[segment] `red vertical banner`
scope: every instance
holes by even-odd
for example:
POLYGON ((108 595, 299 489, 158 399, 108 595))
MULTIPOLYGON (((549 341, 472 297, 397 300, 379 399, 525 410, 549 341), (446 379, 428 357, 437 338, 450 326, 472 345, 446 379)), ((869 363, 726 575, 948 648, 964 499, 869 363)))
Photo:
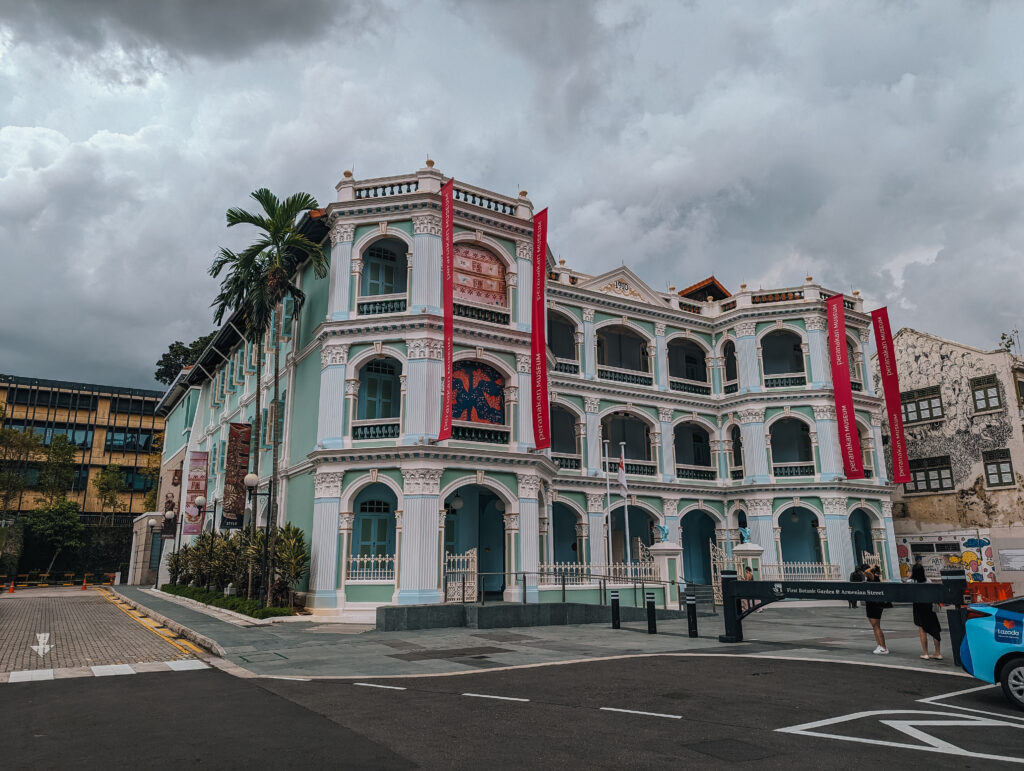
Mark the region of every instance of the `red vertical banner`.
POLYGON ((450 179, 441 189, 442 280, 442 289, 444 372, 442 409, 438 441, 450 439, 452 430, 453 392, 454 318, 453 305, 454 283, 454 249, 453 236, 454 180, 450 179))
POLYGON ((890 443, 893 477, 891 481, 895 483, 907 483, 911 481, 907 451, 902 418, 902 407, 896 361, 887 309, 883 307, 871 312, 880 372, 889 424, 890 443))
POLYGON ((209 452, 196 452, 189 453, 186 494, 182 530, 182 535, 199 535, 202 531, 205 515, 205 510, 200 510, 196 503, 196 499, 201 496, 205 498, 207 491, 207 468, 209 461, 209 452))
POLYGON ((826 303, 828 320, 828 337, 839 441, 843 462, 845 476, 849 479, 864 479, 863 459, 857 429, 853 402, 846 334, 844 306, 844 296, 840 294, 829 298, 826 303))
POLYGON ((548 210, 544 209, 533 217, 533 264, 531 356, 532 399, 533 423, 535 445, 537 449, 550 448, 549 405, 547 368, 546 321, 545 314, 547 269, 546 250, 548 210))

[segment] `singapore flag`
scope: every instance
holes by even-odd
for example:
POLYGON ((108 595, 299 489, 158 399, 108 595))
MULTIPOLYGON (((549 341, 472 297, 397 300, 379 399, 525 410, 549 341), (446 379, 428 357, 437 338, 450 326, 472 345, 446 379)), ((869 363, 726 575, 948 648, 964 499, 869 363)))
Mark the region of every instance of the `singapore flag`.
POLYGON ((626 473, 623 454, 620 448, 620 457, 618 467, 618 482, 620 489, 620 495, 624 498, 628 496, 628 489, 626 477, 626 473))

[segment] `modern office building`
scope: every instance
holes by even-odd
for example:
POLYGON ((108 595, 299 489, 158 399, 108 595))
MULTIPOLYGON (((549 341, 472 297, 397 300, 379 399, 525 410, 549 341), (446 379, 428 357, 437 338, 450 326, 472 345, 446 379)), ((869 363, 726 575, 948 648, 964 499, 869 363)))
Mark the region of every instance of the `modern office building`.
MULTIPOLYGON (((900 380, 903 418, 912 481, 894 490, 894 523, 902 572, 906 573, 917 555, 936 573, 943 567, 965 567, 970 580, 1012 582, 1017 593, 1024 592, 1024 431, 1024 359, 1003 348, 986 351, 911 329, 901 329, 893 338, 900 380)), ((889 442, 887 426, 882 441, 889 442)))
MULTIPOLYGON (((163 430, 163 419, 155 415, 156 405, 163 394, 159 391, 22 377, 0 374, 0 409, 4 427, 32 431, 39 436, 45 449, 56 435, 66 435, 77 448, 74 481, 67 497, 78 503, 84 521, 98 524, 102 512, 106 517, 106 521, 129 525, 134 515, 145 511, 144 500, 154 482, 141 473, 150 459, 158 459, 160 434, 163 430), (113 513, 108 506, 103 513, 93 481, 108 464, 117 464, 124 474, 125 492, 120 495, 118 511, 113 513)), ((28 488, 22 492, 16 505, 17 512, 31 511, 38 504, 39 463, 37 459, 27 462, 28 488)))
MULTIPOLYGON (((283 420, 278 514, 310 535, 312 558, 307 604, 319 613, 366 619, 382 603, 435 603, 462 597, 461 580, 491 595, 540 602, 558 599, 563 574, 576 601, 597 601, 598 589, 585 573, 711 584, 745 528, 763 549, 762 576, 844 577, 865 554, 896 574, 890 492, 881 452, 880 403, 869 368, 870 321, 856 292, 844 300, 858 430, 869 477, 854 481, 843 478, 828 353, 825 299, 835 293, 808 279, 796 287, 730 292, 712 277, 680 291, 654 290, 626 266, 595 276, 531 252, 532 203, 523 192, 512 198, 455 181, 455 327, 453 436, 437 443, 443 383, 440 188, 445 179, 430 162, 414 174, 360 181, 347 172, 337 187, 337 201, 303 219, 305 233, 323 242, 330 255, 330 277, 318 281, 306 267, 298 279, 308 301, 297 315, 282 307, 281 407, 263 415, 283 420), (534 450, 530 405, 531 273, 534 258, 546 260, 552 449, 534 450), (624 502, 614 480, 622 446, 630 495, 624 502)), ((209 501, 222 498, 228 423, 253 421, 257 407, 255 375, 258 352, 228 322, 195 367, 181 373, 157 409, 167 420, 165 470, 180 469, 188 450, 209 454, 209 501)), ((257 439, 264 488, 271 461, 267 431, 257 439)))

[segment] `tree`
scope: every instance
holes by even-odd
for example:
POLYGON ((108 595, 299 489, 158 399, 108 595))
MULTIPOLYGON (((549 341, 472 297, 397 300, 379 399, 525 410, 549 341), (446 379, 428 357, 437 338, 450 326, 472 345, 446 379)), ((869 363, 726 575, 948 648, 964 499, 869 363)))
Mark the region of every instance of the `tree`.
MULTIPOLYGON (((40 439, 35 433, 12 428, 0 428, 0 519, 7 519, 8 515, 16 515, 18 502, 21 494, 28 484, 28 465, 34 454, 38 452, 41 446, 40 439)), ((0 408, 0 426, 4 424, 5 412, 0 408)))
POLYGON ((41 466, 39 476, 39 487, 46 507, 50 507, 66 498, 68 490, 72 487, 75 472, 74 468, 77 450, 76 446, 64 434, 54 434, 41 466))
POLYGON ((310 560, 310 550, 305 540, 303 531, 291 523, 287 523, 279 530, 276 548, 276 561, 283 580, 287 583, 289 591, 289 606, 294 605, 294 592, 295 586, 305 574, 310 560))
POLYGON ((139 473, 150 482, 150 488, 144 499, 144 507, 146 511, 156 511, 158 506, 159 484, 164 436, 164 432, 160 431, 154 433, 151 451, 139 473))
POLYGON ((213 338, 216 332, 212 332, 209 334, 198 338, 188 345, 180 341, 176 341, 170 344, 167 352, 163 354, 156 364, 157 368, 154 375, 155 380, 169 386, 184 367, 193 365, 213 338))
POLYGON ((1013 329, 1006 332, 1000 333, 999 347, 1002 348, 1008 352, 1019 351, 1019 329, 1013 329))
POLYGON ((79 504, 62 497, 46 506, 29 513, 26 517, 26 522, 36 535, 46 541, 55 549, 46 572, 49 573, 62 550, 79 548, 83 545, 82 536, 84 528, 79 516, 79 504))
POLYGON ((108 464, 100 473, 93 482, 94 487, 100 502, 100 515, 108 508, 114 513, 124 508, 124 504, 120 500, 119 495, 126 490, 124 475, 120 467, 116 464, 108 464))
MULTIPOLYGON (((222 290, 214 304, 222 314, 225 308, 242 309, 248 331, 256 331, 259 340, 270 332, 274 347, 273 404, 280 409, 279 379, 281 306, 285 298, 291 298, 296 316, 304 303, 305 295, 293 281, 299 267, 309 259, 315 276, 320 279, 328 275, 329 263, 321 245, 308 238, 297 229, 298 218, 303 212, 318 208, 317 200, 307 192, 296 193, 282 200, 265 188, 252 192, 251 197, 261 206, 262 212, 253 213, 237 208, 230 208, 226 214, 228 227, 245 224, 255 227, 259 232, 257 240, 239 254, 222 249, 210 269, 211 275, 216 276, 227 266, 233 267, 222 283, 222 290)), ((272 484, 275 494, 278 488, 278 469, 281 420, 274 420, 272 426, 272 484)), ((269 502, 268 518, 276 523, 276 495, 271 495, 269 502)), ((274 538, 272 530, 268 553, 274 554, 274 538)), ((268 585, 272 582, 273 571, 264 579, 268 585)))

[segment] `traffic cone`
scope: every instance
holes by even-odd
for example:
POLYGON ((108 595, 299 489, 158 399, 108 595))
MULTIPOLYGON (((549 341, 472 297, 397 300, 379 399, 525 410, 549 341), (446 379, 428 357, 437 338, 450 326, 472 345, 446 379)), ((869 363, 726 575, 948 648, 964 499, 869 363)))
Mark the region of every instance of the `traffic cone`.
POLYGON ((15 591, 14 584, 14 580, 12 580, 9 587, 8 592, 9 593, 14 593, 15 591))
POLYGON ((83 577, 83 580, 81 588, 82 592, 87 590, 87 581, 86 577, 83 577))

